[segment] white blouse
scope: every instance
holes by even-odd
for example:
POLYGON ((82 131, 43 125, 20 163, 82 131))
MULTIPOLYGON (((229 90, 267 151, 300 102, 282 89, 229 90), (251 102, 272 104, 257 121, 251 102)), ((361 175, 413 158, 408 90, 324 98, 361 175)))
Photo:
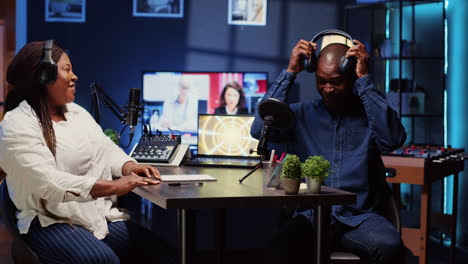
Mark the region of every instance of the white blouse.
POLYGON ((27 102, 23 100, 17 108, 8 112, 0 124, 0 166, 7 174, 7 184, 11 199, 17 208, 18 227, 21 234, 27 233, 33 219, 38 216, 40 222, 43 227, 56 223, 63 223, 67 220, 57 220, 47 216, 40 200, 46 200, 45 205, 48 211, 58 216, 70 219, 73 223, 81 226, 89 230, 99 239, 103 239, 108 233, 107 221, 129 220, 129 215, 115 207, 116 196, 95 199, 89 194, 97 179, 112 180, 112 176, 122 176, 122 167, 125 162, 133 160, 104 134, 101 128, 87 111, 75 103, 67 104, 66 121, 53 122, 56 139, 56 160, 48 148, 43 136, 39 120, 27 102))

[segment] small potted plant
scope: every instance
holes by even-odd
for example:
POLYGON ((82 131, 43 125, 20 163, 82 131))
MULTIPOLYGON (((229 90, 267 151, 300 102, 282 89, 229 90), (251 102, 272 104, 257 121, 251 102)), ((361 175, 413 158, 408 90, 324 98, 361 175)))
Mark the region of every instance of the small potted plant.
POLYGON ((282 186, 286 194, 298 194, 299 188, 301 181, 301 164, 300 160, 297 155, 287 155, 283 163, 281 174, 282 186))
POLYGON ((330 170, 330 162, 322 156, 310 156, 302 165, 301 163, 302 174, 306 179, 307 188, 309 193, 320 193, 321 184, 325 178, 329 176, 330 170))

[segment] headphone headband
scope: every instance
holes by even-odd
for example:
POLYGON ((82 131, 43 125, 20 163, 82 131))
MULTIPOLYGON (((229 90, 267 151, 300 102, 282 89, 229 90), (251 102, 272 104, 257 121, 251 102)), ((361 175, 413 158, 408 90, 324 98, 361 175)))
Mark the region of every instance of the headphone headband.
MULTIPOLYGON (((356 61, 355 57, 351 57, 347 58, 344 55, 341 59, 339 67, 340 69, 340 73, 346 76, 353 76, 355 69, 356 61)), ((338 35, 350 40, 352 46, 353 44, 353 38, 347 33, 340 30, 334 29, 328 29, 320 32, 313 37, 311 41, 315 43, 324 36, 329 35, 338 35)), ((317 68, 317 60, 315 52, 313 52, 309 59, 304 59, 304 67, 307 71, 311 72, 315 72, 317 68)))
POLYGON ((344 37, 348 39, 353 43, 353 38, 347 33, 343 31, 335 29, 326 29, 328 30, 324 30, 318 33, 313 37, 311 41, 315 43, 316 41, 324 36, 329 35, 339 35, 344 37))
POLYGON ((55 64, 55 63, 52 58, 52 54, 53 40, 46 40, 44 46, 43 50, 43 54, 42 58, 41 63, 46 63, 55 64))
POLYGON ((50 49, 48 50, 52 49, 53 41, 54 40, 46 40, 45 42, 44 49, 50 49))
POLYGON ((38 66, 37 72, 36 73, 37 77, 36 77, 38 82, 44 86, 52 83, 56 81, 57 75, 57 67, 52 57, 52 54, 53 40, 47 40, 44 44, 42 58, 38 66))

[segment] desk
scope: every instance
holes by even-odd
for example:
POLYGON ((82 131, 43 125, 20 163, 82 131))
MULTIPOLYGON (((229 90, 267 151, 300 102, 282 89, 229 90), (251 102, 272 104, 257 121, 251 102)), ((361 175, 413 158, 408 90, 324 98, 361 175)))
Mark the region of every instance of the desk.
POLYGON ((219 168, 185 167, 170 168, 166 167, 156 167, 163 174, 207 174, 217 178, 217 182, 206 182, 201 185, 192 185, 170 186, 165 182, 159 185, 138 187, 133 192, 164 209, 176 209, 178 213, 178 227, 181 264, 190 262, 190 251, 194 248, 189 244, 193 242, 190 235, 191 209, 212 208, 315 208, 317 213, 315 214, 316 230, 314 237, 316 245, 315 263, 324 263, 328 261, 329 255, 325 247, 331 206, 355 203, 356 198, 355 194, 331 188, 324 187, 321 194, 308 194, 302 191, 297 195, 285 195, 283 190, 263 189, 262 171, 258 170, 250 176, 241 185, 238 180, 250 170, 245 169, 219 168))

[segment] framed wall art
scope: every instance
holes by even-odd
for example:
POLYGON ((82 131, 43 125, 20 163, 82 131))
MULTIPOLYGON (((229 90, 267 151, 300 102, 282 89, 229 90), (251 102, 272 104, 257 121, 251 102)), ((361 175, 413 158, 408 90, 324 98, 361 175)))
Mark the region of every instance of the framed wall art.
POLYGON ((45 0, 45 22, 80 22, 84 24, 85 20, 86 0, 45 0))
POLYGON ((266 25, 267 4, 267 0, 229 0, 228 9, 228 24, 235 25, 251 25, 262 26, 266 25))
POLYGON ((133 16, 138 17, 157 17, 182 18, 184 15, 184 0, 133 0, 133 16))

